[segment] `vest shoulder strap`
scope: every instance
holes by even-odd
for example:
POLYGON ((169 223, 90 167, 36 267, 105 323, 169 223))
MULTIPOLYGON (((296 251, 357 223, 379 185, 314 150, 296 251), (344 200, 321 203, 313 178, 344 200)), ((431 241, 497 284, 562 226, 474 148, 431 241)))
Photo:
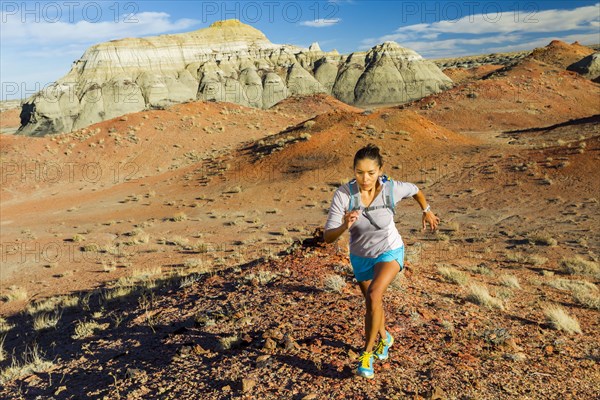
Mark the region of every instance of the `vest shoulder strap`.
MULTIPOLYGON (((367 211, 383 208, 389 208, 395 216, 395 207, 393 190, 394 182, 385 175, 383 175, 382 180, 384 185, 382 189, 383 193, 384 201, 384 205, 364 207, 361 207, 367 211)), ((350 200, 348 209, 349 211, 357 209, 361 209, 360 204, 361 201, 360 196, 360 192, 355 178, 350 183, 350 200)))
POLYGON ((360 193, 356 179, 353 179, 349 182, 350 196, 348 208, 348 211, 351 211, 360 209, 360 193))

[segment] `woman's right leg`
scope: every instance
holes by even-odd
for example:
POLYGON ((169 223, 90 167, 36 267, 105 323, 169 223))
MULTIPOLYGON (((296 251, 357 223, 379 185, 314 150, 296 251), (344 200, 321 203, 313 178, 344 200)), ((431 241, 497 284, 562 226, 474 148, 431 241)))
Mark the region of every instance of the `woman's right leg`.
MULTIPOLYGON (((364 298, 365 298, 365 305, 366 305, 368 290, 372 280, 358 282, 360 288, 364 298)), ((385 315, 382 315, 380 327, 379 327, 378 331, 382 339, 386 337, 385 320, 385 315)), ((365 337, 366 339, 370 330, 370 319, 368 314, 368 310, 366 310, 365 315, 365 337)))

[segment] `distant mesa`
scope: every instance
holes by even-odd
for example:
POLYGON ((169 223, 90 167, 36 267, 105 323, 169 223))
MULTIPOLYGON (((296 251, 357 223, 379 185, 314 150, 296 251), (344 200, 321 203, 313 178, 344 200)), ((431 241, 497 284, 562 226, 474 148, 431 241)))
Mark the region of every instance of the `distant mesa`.
POLYGON ((230 102, 257 108, 268 108, 289 96, 327 93, 346 103, 358 106, 405 103, 447 89, 453 82, 432 62, 424 59, 414 51, 403 47, 394 42, 385 42, 367 51, 341 55, 337 51, 325 52, 315 42, 308 49, 292 45, 272 44, 262 32, 237 20, 226 20, 213 23, 210 27, 186 33, 114 40, 92 46, 75 62, 68 73, 46 89, 31 96, 22 106, 20 134, 36 136, 76 130, 101 121, 150 108, 161 108, 171 104, 197 100, 230 102))
POLYGON ((581 45, 577 41, 571 44, 558 40, 552 40, 547 46, 534 49, 529 57, 550 65, 565 69, 570 65, 595 52, 589 47, 581 45))
POLYGON ((589 79, 593 80, 594 82, 598 82, 600 79, 600 52, 596 52, 568 66, 567 69, 578 73, 589 79))

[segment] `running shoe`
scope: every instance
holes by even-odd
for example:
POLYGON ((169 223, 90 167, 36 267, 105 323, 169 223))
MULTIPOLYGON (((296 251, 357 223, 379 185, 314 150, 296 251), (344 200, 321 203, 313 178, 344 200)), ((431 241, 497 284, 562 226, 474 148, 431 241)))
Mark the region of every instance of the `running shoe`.
POLYGON ((394 339, 391 334, 387 331, 386 332, 386 339, 381 339, 378 344, 375 351, 375 356, 380 360, 384 360, 388 359, 389 355, 389 348, 393 345, 394 341, 394 339))
POLYGON ((374 377, 373 361, 374 357, 373 352, 368 352, 364 351, 359 358, 359 365, 357 371, 357 375, 370 379, 374 377))

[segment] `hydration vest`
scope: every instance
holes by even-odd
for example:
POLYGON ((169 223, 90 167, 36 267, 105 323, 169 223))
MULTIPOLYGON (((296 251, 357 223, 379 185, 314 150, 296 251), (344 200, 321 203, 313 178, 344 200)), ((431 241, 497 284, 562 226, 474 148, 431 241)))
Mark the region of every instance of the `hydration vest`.
POLYGON ((348 207, 348 211, 359 210, 369 211, 381 208, 389 208, 395 216, 395 207, 393 189, 394 182, 386 175, 382 175, 382 181, 383 187, 382 189, 384 201, 383 205, 364 207, 360 205, 361 201, 361 197, 359 188, 355 178, 349 182, 350 194, 350 198, 348 207))

